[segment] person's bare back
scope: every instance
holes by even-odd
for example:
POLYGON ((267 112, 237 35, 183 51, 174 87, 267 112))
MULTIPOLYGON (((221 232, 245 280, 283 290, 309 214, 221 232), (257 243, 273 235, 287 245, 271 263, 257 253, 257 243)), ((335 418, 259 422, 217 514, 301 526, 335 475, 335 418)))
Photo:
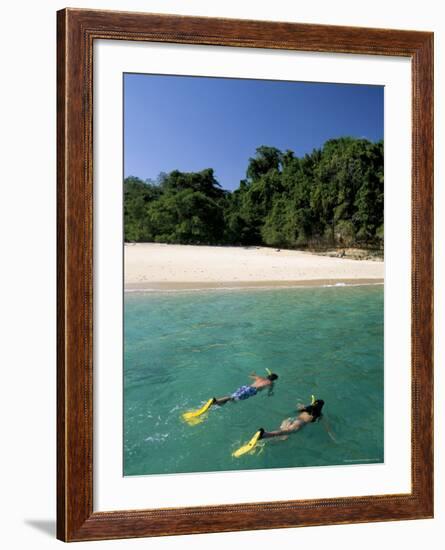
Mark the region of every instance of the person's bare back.
POLYGON ((259 376, 254 373, 253 373, 249 376, 251 377, 253 381, 250 385, 252 387, 256 388, 257 390, 261 390, 267 387, 269 387, 273 385, 273 381, 269 378, 261 376, 259 376))
POLYGON ((285 440, 290 433, 300 430, 304 426, 319 419, 322 415, 321 411, 324 404, 324 400, 315 400, 312 404, 305 407, 297 406, 300 413, 296 418, 286 418, 281 424, 279 430, 267 432, 262 429, 261 439, 277 437, 285 440))

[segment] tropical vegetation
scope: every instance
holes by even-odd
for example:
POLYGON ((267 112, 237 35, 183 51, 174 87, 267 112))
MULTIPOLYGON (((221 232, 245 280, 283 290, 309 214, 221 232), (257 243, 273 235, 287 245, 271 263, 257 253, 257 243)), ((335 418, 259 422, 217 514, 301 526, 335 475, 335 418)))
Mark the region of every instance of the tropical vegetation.
POLYGON ((383 217, 384 193, 384 153, 382 140, 375 143, 365 139, 344 137, 327 141, 322 148, 300 157, 290 150, 283 151, 271 146, 258 147, 254 156, 248 160, 245 178, 234 191, 224 190, 215 178, 214 169, 207 168, 199 172, 187 173, 176 170, 161 174, 156 181, 146 180, 131 176, 124 179, 124 228, 126 241, 191 244, 260 245, 289 248, 344 247, 352 246, 382 248, 384 232, 383 217))

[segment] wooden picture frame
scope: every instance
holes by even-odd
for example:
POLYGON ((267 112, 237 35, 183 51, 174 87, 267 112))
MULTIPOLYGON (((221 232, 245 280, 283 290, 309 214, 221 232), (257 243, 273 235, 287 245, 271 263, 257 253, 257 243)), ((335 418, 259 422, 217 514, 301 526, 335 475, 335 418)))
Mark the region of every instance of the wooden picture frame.
POLYGON ((66 541, 74 541, 215 532, 426 518, 433 517, 433 33, 423 32, 193 17, 69 9, 57 13, 57 53, 58 233, 58 307, 57 538, 66 541), (92 132, 93 110, 93 42, 99 39, 213 45, 408 57, 412 64, 412 403, 415 414, 412 419, 411 438, 411 492, 406 494, 270 502, 179 508, 93 512, 93 179, 92 132))

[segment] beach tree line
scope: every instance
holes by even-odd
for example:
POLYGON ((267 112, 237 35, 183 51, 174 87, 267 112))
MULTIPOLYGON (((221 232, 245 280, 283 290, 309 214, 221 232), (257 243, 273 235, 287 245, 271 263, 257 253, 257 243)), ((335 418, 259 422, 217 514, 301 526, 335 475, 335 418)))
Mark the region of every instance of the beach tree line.
POLYGON ((383 247, 384 226, 383 221, 384 187, 383 142, 374 143, 367 140, 345 137, 327 141, 322 148, 300 157, 290 150, 283 151, 271 146, 258 146, 255 156, 249 159, 245 178, 233 192, 223 190, 215 178, 213 169, 209 168, 195 173, 186 173, 176 170, 159 176, 157 181, 144 181, 136 177, 127 177, 124 181, 124 227, 126 241, 189 244, 265 245, 292 248, 343 247, 348 246, 383 247))

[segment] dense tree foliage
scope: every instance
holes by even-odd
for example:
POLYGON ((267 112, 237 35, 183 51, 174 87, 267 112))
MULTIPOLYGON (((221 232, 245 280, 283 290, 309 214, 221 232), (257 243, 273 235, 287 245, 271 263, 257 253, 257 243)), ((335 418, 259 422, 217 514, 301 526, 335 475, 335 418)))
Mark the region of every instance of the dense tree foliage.
POLYGON ((147 241, 190 244, 225 244, 266 245, 292 248, 326 246, 383 246, 383 203, 384 199, 383 142, 373 143, 364 139, 341 138, 327 141, 323 148, 298 159, 291 150, 283 152, 274 147, 261 146, 256 151, 256 155, 248 161, 246 177, 234 192, 224 191, 216 180, 212 168, 196 173, 184 173, 177 171, 160 175, 156 182, 129 177, 124 180, 124 220, 126 241, 142 242, 147 241))

